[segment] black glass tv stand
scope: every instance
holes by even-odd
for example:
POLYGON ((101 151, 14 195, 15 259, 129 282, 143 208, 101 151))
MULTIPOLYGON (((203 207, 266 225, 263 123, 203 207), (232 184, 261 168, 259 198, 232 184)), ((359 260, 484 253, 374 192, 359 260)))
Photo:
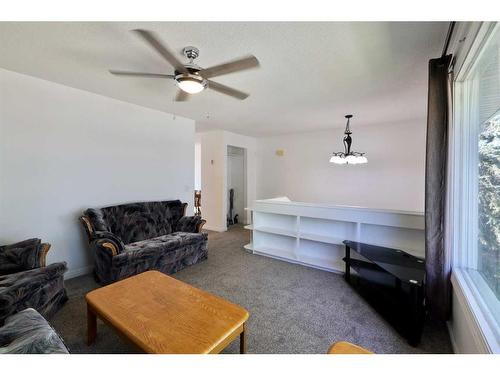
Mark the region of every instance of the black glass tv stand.
POLYGON ((343 241, 346 247, 344 260, 345 264, 345 280, 352 286, 390 323, 407 339, 410 345, 415 346, 419 344, 423 328, 425 314, 424 295, 425 263, 423 259, 411 255, 401 250, 350 241, 343 241))

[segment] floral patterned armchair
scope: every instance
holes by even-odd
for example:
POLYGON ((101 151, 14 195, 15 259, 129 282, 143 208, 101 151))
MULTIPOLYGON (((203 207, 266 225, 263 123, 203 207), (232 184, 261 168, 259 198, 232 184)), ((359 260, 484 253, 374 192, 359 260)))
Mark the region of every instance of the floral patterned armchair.
POLYGON ((27 308, 34 308, 46 318, 50 318, 67 300, 63 277, 67 269, 66 263, 57 263, 46 266, 46 256, 51 244, 42 243, 40 239, 34 238, 9 245, 0 246, 0 325, 8 317, 27 308))

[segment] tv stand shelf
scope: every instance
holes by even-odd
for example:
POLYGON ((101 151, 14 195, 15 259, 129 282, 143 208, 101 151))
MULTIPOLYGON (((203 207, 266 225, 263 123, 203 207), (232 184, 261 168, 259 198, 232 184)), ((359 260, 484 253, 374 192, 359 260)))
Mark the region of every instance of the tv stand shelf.
POLYGON ((424 292, 425 264, 424 260, 400 250, 351 241, 344 241, 345 247, 345 280, 370 302, 374 308, 392 324, 405 337, 411 345, 415 346, 419 343, 423 328, 424 318, 424 292), (361 256, 367 260, 354 259, 350 256, 355 254, 361 256), (351 269, 357 272, 351 276, 351 269))

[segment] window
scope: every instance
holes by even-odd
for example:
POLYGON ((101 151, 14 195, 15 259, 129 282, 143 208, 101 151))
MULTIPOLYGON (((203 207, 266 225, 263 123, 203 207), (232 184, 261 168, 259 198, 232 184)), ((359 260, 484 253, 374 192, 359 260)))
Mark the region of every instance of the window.
MULTIPOLYGON (((477 269, 487 284, 494 294, 497 300, 500 299, 500 115, 496 114, 495 116, 481 123, 480 124, 478 155, 479 153, 478 172, 478 254, 477 269)), ((497 91, 500 90, 500 85, 498 81, 500 74, 500 65, 496 63, 497 91)), ((500 100, 498 103, 497 114, 500 107, 500 100)), ((498 54, 496 59, 498 62, 498 54)))
POLYGON ((452 133, 453 177, 452 181, 453 189, 452 193, 454 269, 460 270, 483 317, 497 345, 500 341, 500 25, 484 24, 479 33, 455 81, 454 123, 452 133))

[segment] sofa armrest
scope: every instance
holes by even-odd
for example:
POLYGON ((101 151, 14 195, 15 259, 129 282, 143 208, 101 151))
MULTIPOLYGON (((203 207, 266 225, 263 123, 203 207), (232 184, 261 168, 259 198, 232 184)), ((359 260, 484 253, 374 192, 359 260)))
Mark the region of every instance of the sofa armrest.
POLYGON ((101 231, 97 231, 93 233, 93 238, 91 244, 98 250, 109 252, 114 256, 124 251, 125 246, 123 242, 119 237, 114 234, 110 232, 101 231))
POLYGON ((175 226, 175 231, 178 232, 183 232, 200 233, 202 227, 206 222, 207 221, 198 216, 182 216, 177 222, 175 226))
POLYGON ((67 270, 67 266, 65 262, 57 262, 44 267, 18 272, 18 273, 0 276, 0 294, 9 288, 22 286, 28 284, 32 285, 36 284, 43 285, 48 279, 52 279, 63 275, 67 270))
POLYGON ((95 231, 92 239, 90 243, 90 246, 94 253, 94 266, 95 264, 94 274, 99 282, 105 284, 112 282, 111 275, 111 270, 114 258, 118 255, 124 252, 125 246, 122 240, 117 236, 110 232, 102 231, 95 231))
POLYGON ((1 276, 0 277, 0 322, 14 312, 27 307, 31 304, 34 305, 43 305, 45 297, 47 299, 47 288, 56 280, 63 277, 64 273, 68 270, 65 262, 61 262, 52 264, 48 266, 1 276))

